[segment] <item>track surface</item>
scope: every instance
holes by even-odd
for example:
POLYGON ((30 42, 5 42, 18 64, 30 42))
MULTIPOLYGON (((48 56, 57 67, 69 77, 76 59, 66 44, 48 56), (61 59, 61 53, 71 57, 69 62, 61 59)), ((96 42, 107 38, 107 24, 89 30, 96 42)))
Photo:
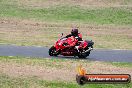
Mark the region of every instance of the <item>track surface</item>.
MULTIPOLYGON (((29 46, 23 46, 7 45, 0 45, 0 56, 22 56, 33 57, 37 57, 52 58, 62 58, 66 59, 64 58, 71 59, 75 59, 78 57, 74 58, 76 57, 66 57, 62 56, 54 57, 50 57, 48 54, 48 49, 47 47, 43 47, 29 46)), ((112 50, 100 49, 96 49, 92 51, 89 57, 86 58, 90 60, 101 61, 107 61, 122 62, 132 62, 132 50, 112 50)))

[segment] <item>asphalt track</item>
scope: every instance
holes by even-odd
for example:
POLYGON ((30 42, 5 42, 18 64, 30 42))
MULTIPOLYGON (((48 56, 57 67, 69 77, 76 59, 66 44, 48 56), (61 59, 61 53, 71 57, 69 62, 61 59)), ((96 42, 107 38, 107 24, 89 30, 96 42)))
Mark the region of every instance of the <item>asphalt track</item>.
MULTIPOLYGON (((32 57, 36 57, 51 58, 55 58, 66 59, 64 58, 69 59, 77 59, 77 57, 63 57, 65 56, 52 57, 48 55, 48 47, 44 47, 30 46, 24 46, 8 45, 0 45, 0 56, 21 56, 32 57)), ((108 49, 110 50, 104 49, 95 49, 91 52, 90 56, 87 57, 86 59, 87 59, 95 61, 105 61, 120 62, 132 62, 132 50, 112 50, 108 49)))

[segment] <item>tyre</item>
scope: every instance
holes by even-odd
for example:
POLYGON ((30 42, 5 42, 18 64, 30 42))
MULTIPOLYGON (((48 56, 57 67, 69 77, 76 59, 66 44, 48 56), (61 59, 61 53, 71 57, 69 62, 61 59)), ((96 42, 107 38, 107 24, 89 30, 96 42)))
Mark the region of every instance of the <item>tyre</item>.
POLYGON ((56 56, 60 54, 56 51, 56 49, 53 45, 49 50, 49 55, 52 56, 56 56))
POLYGON ((78 57, 81 58, 87 58, 85 57, 89 56, 90 52, 85 52, 87 53, 79 53, 78 57))

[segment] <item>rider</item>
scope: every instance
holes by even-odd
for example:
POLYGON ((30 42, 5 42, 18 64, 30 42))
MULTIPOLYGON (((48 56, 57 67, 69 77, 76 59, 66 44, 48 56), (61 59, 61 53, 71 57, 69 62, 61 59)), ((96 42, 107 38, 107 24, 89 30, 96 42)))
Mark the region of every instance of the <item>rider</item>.
MULTIPOLYGON (((66 38, 73 36, 79 41, 82 41, 82 34, 79 33, 77 28, 71 30, 71 34, 67 35, 66 38)), ((67 47, 71 47, 76 45, 76 42, 71 43, 73 44, 67 45, 67 47)))
POLYGON ((71 37, 72 36, 77 37, 78 41, 82 41, 82 34, 79 33, 77 28, 71 30, 71 34, 67 35, 66 38, 71 37))

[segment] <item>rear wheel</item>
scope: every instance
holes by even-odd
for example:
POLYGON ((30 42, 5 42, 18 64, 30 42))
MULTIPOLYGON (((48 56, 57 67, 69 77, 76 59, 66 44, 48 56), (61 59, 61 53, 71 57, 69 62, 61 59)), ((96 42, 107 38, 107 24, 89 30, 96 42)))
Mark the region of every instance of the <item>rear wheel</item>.
POLYGON ((78 56, 80 58, 87 58, 85 57, 89 56, 90 52, 86 52, 84 53, 80 52, 78 56))
MULTIPOLYGON (((86 51, 90 48, 87 47, 86 49, 82 50, 81 49, 78 55, 79 58, 85 58, 90 55, 90 51, 92 50, 86 51)), ((91 48, 93 48, 92 45, 91 48)))
POLYGON ((56 51, 56 49, 53 45, 49 50, 49 55, 52 56, 56 56, 60 54, 56 51))

